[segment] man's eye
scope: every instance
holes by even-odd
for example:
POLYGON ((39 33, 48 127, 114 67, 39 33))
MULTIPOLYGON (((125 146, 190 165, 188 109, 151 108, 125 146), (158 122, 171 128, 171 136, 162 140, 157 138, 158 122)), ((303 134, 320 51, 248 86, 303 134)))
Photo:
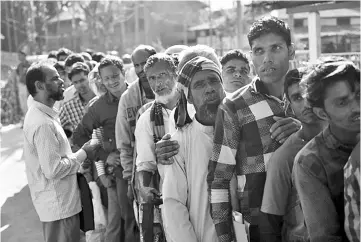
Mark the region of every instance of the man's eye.
POLYGON ((155 77, 153 76, 152 76, 148 78, 150 79, 148 80, 155 81, 155 77))
POLYGON ((263 50, 261 49, 257 49, 253 52, 258 55, 263 54, 263 50))
POLYGON ((273 49, 274 50, 280 50, 281 48, 281 46, 277 45, 278 46, 274 46, 273 49))
POLYGON ((234 73, 235 71, 235 69, 228 69, 227 72, 230 73, 234 73))

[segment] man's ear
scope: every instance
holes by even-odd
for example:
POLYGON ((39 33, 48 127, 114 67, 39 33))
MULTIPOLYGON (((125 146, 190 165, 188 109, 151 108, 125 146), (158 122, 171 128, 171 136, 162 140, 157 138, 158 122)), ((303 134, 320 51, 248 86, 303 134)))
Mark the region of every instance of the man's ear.
POLYGON ((185 97, 187 98, 189 103, 192 104, 193 104, 193 97, 191 92, 189 88, 188 97, 189 98, 185 97))
POLYGON ((36 81, 35 84, 36 89, 41 90, 45 90, 45 83, 40 81, 36 81))
POLYGON ((327 121, 329 121, 329 117, 328 115, 323 108, 315 107, 313 107, 313 111, 316 115, 316 116, 322 120, 327 121))
POLYGON ((295 57, 295 47, 294 43, 290 43, 292 44, 288 47, 288 50, 289 60, 293 60, 295 57))

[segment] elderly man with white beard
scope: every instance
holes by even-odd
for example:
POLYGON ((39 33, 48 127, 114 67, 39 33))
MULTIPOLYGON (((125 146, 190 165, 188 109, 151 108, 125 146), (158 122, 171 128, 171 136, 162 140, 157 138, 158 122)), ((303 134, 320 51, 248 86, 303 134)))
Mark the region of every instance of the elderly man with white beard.
POLYGON ((153 241, 153 235, 155 240, 164 241, 164 236, 161 232, 160 223, 161 225, 160 211, 157 206, 162 203, 160 198, 160 194, 162 183, 162 169, 161 165, 157 165, 155 154, 155 143, 163 137, 166 133, 174 131, 174 122, 170 122, 170 116, 171 112, 176 105, 178 101, 179 94, 176 89, 176 67, 172 58, 166 54, 155 54, 148 59, 144 67, 144 70, 150 85, 155 95, 155 100, 151 103, 149 108, 140 116, 135 129, 136 151, 137 151, 136 166, 137 175, 136 176, 136 182, 139 186, 139 195, 138 200, 141 205, 140 213, 147 217, 148 210, 152 210, 155 205, 154 214, 154 226, 153 234, 145 233, 146 228, 142 228, 153 222, 145 223, 144 218, 140 220, 142 233, 144 241, 153 241))

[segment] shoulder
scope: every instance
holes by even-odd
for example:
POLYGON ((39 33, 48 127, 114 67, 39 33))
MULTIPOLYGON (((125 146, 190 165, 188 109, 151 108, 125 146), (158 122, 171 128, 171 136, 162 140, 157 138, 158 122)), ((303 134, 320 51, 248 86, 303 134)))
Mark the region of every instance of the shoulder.
POLYGON ((100 97, 98 96, 96 96, 90 100, 87 105, 87 107, 91 107, 100 97))
POLYGON ((136 130, 138 126, 140 127, 144 127, 145 125, 149 125, 150 123, 150 108, 149 108, 146 110, 140 115, 138 121, 137 120, 136 130))
POLYGON ((139 80, 135 81, 129 84, 128 88, 127 89, 122 95, 120 99, 120 102, 125 102, 133 98, 136 94, 139 89, 139 81, 137 81, 139 80))

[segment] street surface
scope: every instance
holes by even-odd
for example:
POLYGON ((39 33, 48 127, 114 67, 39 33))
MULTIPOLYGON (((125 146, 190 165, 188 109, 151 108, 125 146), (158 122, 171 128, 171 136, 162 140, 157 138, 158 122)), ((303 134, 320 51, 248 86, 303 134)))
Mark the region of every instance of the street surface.
POLYGON ((1 145, 0 152, 1 156, 0 161, 0 206, 1 210, 0 231, 1 234, 0 241, 5 242, 36 242, 43 241, 42 231, 42 227, 31 200, 29 189, 27 185, 27 180, 25 172, 25 165, 23 157, 23 141, 22 130, 19 125, 10 125, 2 127, 0 133, 1 145))

